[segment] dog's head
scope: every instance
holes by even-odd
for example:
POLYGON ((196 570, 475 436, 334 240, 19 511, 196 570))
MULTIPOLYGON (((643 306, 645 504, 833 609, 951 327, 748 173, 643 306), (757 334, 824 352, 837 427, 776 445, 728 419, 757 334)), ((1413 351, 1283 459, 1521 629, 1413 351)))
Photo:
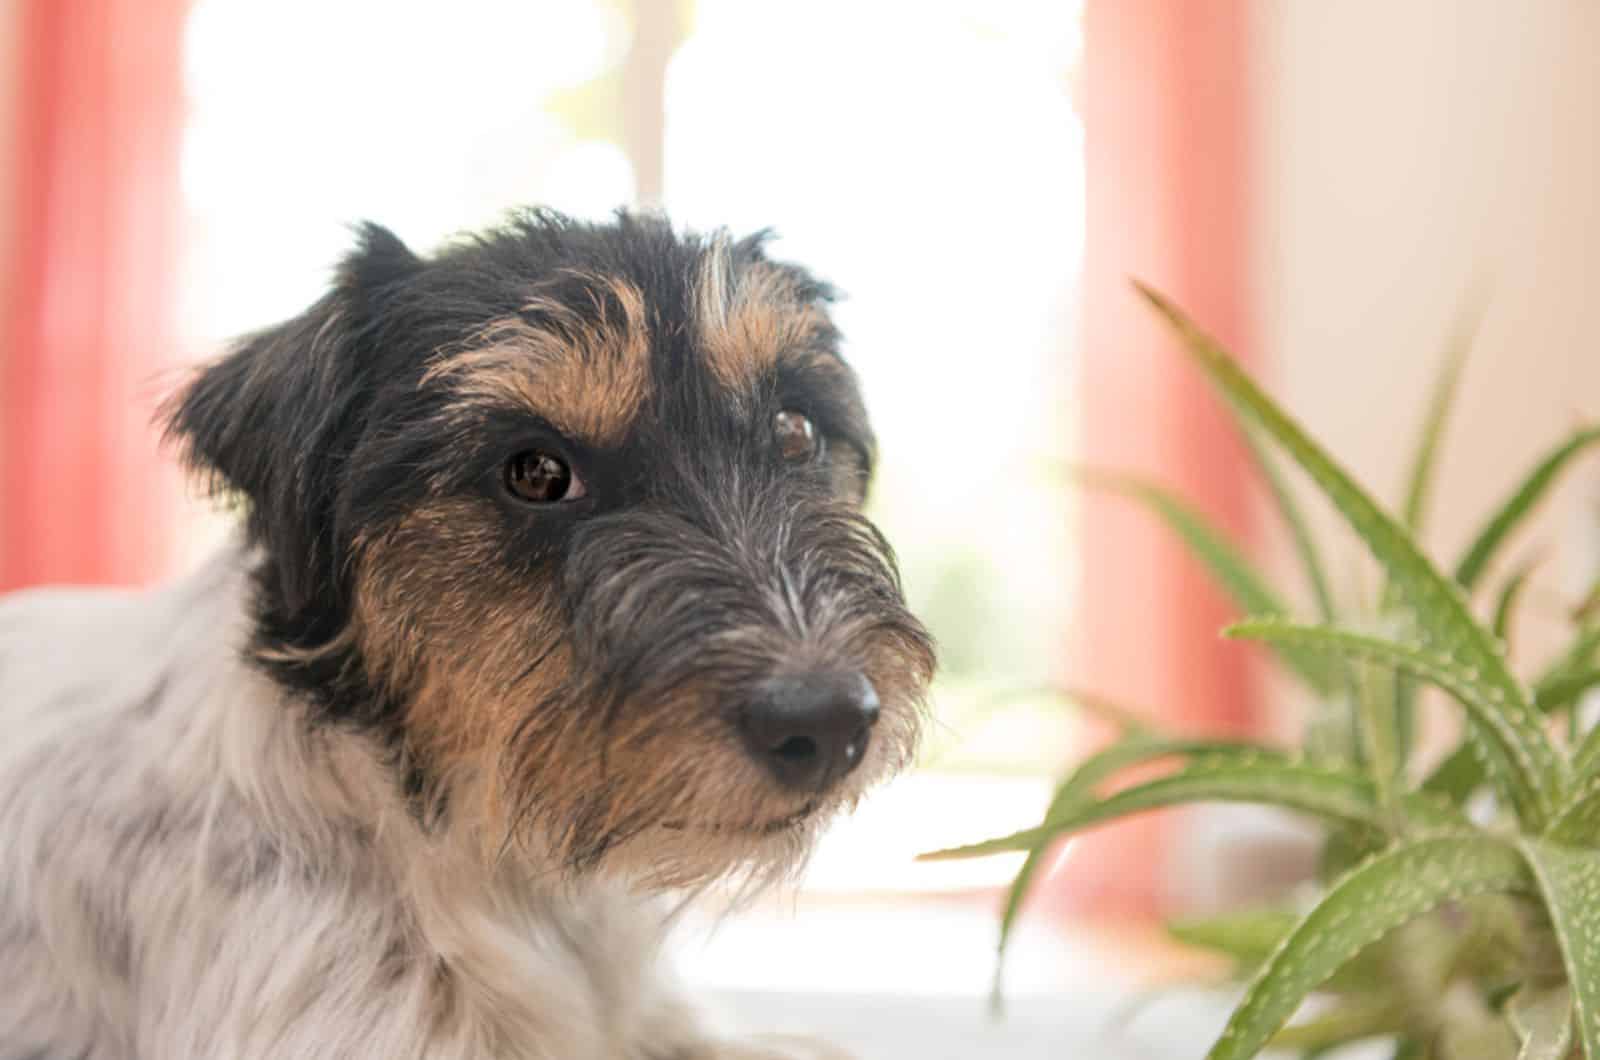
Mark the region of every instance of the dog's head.
POLYGON ((192 462, 249 499, 249 531, 263 552, 255 654, 276 678, 305 697, 322 721, 366 726, 397 751, 421 805, 446 827, 473 828, 490 847, 506 838, 546 853, 573 872, 613 870, 653 884, 684 884, 743 869, 777 871, 796 863, 821 821, 910 757, 933 660, 928 635, 905 607, 889 546, 859 511, 875 448, 853 374, 840 358, 827 310, 830 290, 801 269, 767 259, 760 239, 693 238, 647 216, 591 226, 539 211, 422 260, 381 227, 368 226, 329 293, 300 317, 243 341, 177 397, 169 423, 192 462))

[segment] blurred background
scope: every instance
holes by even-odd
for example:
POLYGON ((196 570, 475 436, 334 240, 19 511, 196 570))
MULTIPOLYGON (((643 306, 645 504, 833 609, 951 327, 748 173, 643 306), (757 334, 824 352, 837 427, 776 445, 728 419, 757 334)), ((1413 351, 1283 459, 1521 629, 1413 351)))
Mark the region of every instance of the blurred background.
MULTIPOLYGON (((1133 469, 1165 480, 1272 561, 1284 547, 1255 517, 1260 499, 1222 412, 1130 294, 1131 275, 1164 289, 1245 358, 1289 406, 1372 486, 1393 497, 1451 321, 1469 298, 1484 306, 1435 501, 1429 543, 1452 551, 1533 453, 1600 407, 1590 290, 1600 268, 1600 11, 1591 0, 1056 0, 552 0, 431 4, 378 0, 3 0, 0 35, 0 590, 50 582, 145 583, 193 565, 228 521, 184 486, 150 427, 154 408, 186 370, 232 335, 287 317, 317 296, 358 219, 383 222, 419 250, 535 202, 598 220, 623 203, 662 208, 685 227, 776 228, 775 253, 805 262, 849 294, 838 315, 884 445, 873 511, 899 549, 910 594, 943 646, 936 723, 921 765, 829 835, 803 884, 738 918, 686 930, 678 962, 754 1022, 830 1027, 874 1056, 1048 1055, 1067 1044, 1115 1056, 1187 1056, 1215 1013, 1203 1003, 1170 1019, 1107 1022, 1122 997, 1186 969, 1148 927, 1157 913, 1213 906, 1271 882, 1282 825, 1248 814, 1203 811, 1142 821, 1079 840, 1051 859, 1009 966, 1010 1022, 984 1024, 998 897, 1016 861, 915 863, 916 853, 1033 824, 1060 772, 1101 734, 1037 689, 1065 684, 1113 696, 1188 731, 1279 732, 1298 720, 1246 650, 1215 639, 1230 609, 1162 530, 1123 503, 1070 491, 1063 469, 1077 463, 1133 469)), ((1536 536, 1554 555, 1535 594, 1550 615, 1596 565, 1600 481, 1590 472, 1550 505, 1536 536)))

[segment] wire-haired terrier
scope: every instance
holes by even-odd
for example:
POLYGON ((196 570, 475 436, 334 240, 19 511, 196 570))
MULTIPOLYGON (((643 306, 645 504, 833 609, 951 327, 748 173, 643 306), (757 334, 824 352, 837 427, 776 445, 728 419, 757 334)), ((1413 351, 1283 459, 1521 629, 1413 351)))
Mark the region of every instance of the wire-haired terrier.
POLYGON ((888 545, 860 511, 875 444, 828 312, 831 290, 802 269, 767 258, 761 239, 696 238, 646 215, 595 225, 534 211, 421 259, 383 228, 367 226, 327 294, 296 319, 246 338, 195 377, 168 408, 168 433, 216 486, 248 502, 242 535, 196 574, 151 592, 59 589, 20 593, 0 608, 0 1058, 487 1058, 706 1060, 827 1055, 821 1045, 716 1038, 653 966, 671 895, 724 879, 759 885, 794 870, 824 821, 911 757, 933 658, 927 633, 906 608, 888 545))

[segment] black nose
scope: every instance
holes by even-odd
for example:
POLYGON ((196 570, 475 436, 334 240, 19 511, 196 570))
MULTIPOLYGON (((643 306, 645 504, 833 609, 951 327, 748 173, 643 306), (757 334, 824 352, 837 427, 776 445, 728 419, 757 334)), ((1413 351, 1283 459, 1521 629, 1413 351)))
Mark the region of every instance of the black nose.
POLYGON ((740 716, 740 729, 748 749, 784 785, 801 790, 822 791, 855 768, 863 758, 880 707, 873 685, 859 673, 801 673, 768 680, 740 716))

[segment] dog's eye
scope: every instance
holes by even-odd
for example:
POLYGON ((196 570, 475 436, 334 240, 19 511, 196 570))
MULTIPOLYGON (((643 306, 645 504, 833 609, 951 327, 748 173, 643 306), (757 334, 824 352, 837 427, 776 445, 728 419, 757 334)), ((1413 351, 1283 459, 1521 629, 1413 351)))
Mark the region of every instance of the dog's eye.
POLYGON ((575 500, 584 496, 586 491, 581 481, 566 462, 548 452, 529 450, 516 454, 507 462, 504 473, 505 486, 512 495, 525 502, 543 504, 575 500))
POLYGON ((794 463, 808 462, 816 456, 819 448, 815 428, 810 418, 803 414, 792 410, 782 410, 775 415, 773 425, 774 435, 780 454, 784 460, 794 463))

